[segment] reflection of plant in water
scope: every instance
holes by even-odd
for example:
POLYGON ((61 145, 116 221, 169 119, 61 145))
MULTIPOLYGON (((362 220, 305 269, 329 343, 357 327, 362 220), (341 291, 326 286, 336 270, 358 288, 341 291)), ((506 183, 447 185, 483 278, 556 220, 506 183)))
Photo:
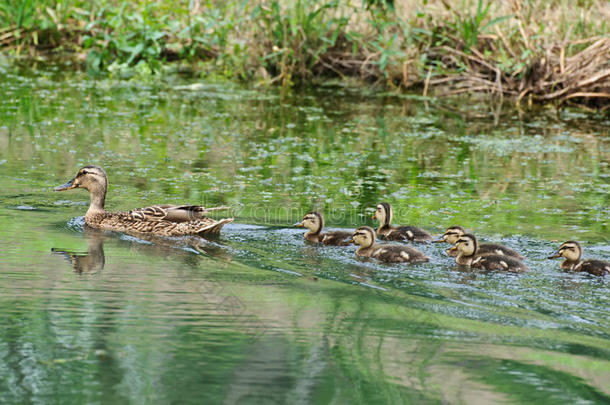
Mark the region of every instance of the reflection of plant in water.
POLYGON ((221 281, 216 281, 212 282, 200 281, 198 292, 209 307, 211 313, 216 313, 234 320, 238 323, 239 327, 237 328, 240 334, 245 337, 250 344, 261 338, 265 333, 267 328, 266 324, 255 312, 250 310, 242 301, 236 293, 226 284, 221 281))

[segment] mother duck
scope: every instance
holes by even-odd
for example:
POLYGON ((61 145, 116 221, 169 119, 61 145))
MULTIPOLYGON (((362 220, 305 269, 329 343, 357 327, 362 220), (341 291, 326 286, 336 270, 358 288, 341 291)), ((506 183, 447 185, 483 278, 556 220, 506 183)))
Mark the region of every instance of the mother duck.
POLYGON ((54 191, 63 191, 78 188, 83 188, 90 192, 90 205, 85 215, 85 223, 93 228, 129 233, 140 233, 167 236, 201 235, 206 234, 218 234, 224 225, 233 221, 233 217, 216 220, 203 216, 211 211, 229 208, 227 207, 208 208, 192 205, 157 205, 124 212, 109 212, 105 210, 105 201, 108 185, 106 173, 100 166, 88 165, 80 169, 74 178, 63 185, 56 187, 54 191))

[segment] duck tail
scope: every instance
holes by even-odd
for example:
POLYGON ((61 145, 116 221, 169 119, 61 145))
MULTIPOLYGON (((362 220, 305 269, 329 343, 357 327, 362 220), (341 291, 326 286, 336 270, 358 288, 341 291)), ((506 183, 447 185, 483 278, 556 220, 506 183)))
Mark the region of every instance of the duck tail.
POLYGON ((200 228, 197 232, 200 235, 219 234, 223 226, 234 221, 234 218, 224 218, 219 220, 212 224, 210 224, 200 228))

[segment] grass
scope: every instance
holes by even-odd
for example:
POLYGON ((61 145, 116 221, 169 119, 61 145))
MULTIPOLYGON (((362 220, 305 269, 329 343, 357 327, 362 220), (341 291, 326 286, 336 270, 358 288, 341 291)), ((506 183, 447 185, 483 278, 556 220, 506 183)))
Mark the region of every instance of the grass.
POLYGON ((123 77, 157 74, 171 67, 203 76, 211 75, 261 83, 291 86, 329 77, 356 77, 364 81, 440 94, 482 91, 524 102, 578 103, 607 110, 610 100, 610 39, 609 35, 610 5, 606 0, 513 0, 502 2, 482 0, 462 0, 458 2, 425 0, 388 1, 372 0, 357 2, 333 0, 211 1, 192 0, 178 4, 169 1, 67 0, 0 0, 0 46, 8 53, 25 59, 38 58, 51 54, 76 59, 92 74, 113 74, 123 77))

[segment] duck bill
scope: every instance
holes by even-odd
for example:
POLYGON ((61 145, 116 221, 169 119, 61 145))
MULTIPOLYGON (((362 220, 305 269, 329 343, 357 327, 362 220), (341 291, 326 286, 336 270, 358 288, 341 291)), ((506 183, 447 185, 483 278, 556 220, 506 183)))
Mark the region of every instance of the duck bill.
POLYGON ((351 238, 345 241, 349 244, 356 244, 353 238, 351 238))
POLYGON ((445 240, 441 238, 442 239, 435 240, 431 242, 433 243, 440 243, 445 242, 445 240))
POLYGON ((62 191, 69 190, 75 188, 79 187, 78 186, 75 182, 75 178, 72 179, 66 183, 60 186, 55 187, 54 190, 55 191, 62 191))
POLYGON ((551 256, 547 257, 547 259, 553 259, 561 257, 562 256, 558 253, 555 254, 551 256))
POLYGON ((303 222, 298 222, 292 225, 295 227, 304 227, 304 226, 303 222))
POLYGON ((376 218, 376 214, 373 214, 371 217, 371 219, 375 220, 376 218))

